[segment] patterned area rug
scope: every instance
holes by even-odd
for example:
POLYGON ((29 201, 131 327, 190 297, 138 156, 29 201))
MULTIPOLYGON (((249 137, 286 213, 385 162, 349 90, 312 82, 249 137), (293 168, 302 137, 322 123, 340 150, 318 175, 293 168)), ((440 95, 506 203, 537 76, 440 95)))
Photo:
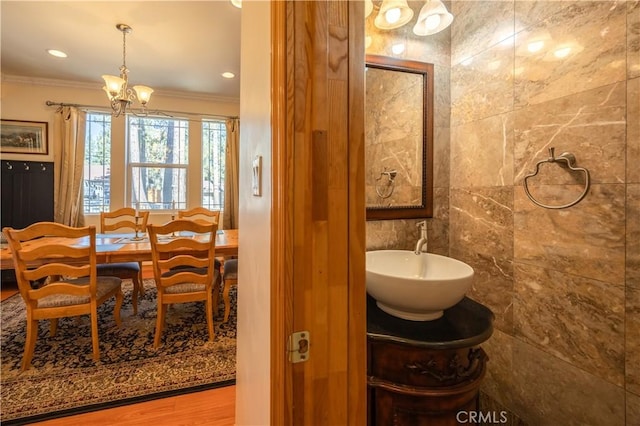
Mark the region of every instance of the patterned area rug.
POLYGON ((130 280, 123 283, 124 298, 121 327, 117 328, 113 316, 114 298, 99 308, 99 335, 101 358, 99 362, 93 363, 89 316, 61 319, 56 337, 51 337, 49 329, 49 321, 40 321, 39 332, 31 369, 20 373, 25 337, 25 306, 19 293, 0 303, 1 323, 1 336, 0 421, 3 425, 23 423, 106 408, 166 396, 233 384, 235 379, 236 322, 235 299, 235 286, 231 287, 232 307, 229 322, 221 324, 224 309, 221 294, 219 298, 219 308, 215 315, 215 341, 209 344, 204 313, 204 303, 199 302, 174 305, 168 309, 162 344, 156 351, 153 347, 156 316, 156 293, 154 280, 144 279, 145 295, 139 299, 138 316, 132 316, 130 280))

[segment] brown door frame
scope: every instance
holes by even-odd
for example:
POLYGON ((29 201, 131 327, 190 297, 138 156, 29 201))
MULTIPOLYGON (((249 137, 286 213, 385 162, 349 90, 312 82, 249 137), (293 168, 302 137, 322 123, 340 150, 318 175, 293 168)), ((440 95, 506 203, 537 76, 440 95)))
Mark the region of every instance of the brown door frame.
POLYGON ((287 105, 286 89, 287 85, 287 47, 286 2, 282 1, 271 2, 271 27, 272 61, 271 65, 272 109, 272 168, 271 281, 271 424, 292 425, 292 381, 291 365, 287 360, 286 346, 288 337, 293 331, 292 319, 293 315, 293 284, 291 276, 292 262, 292 252, 288 248, 292 246, 293 236, 292 222, 288 220, 293 210, 290 189, 292 185, 292 170, 293 164, 289 161, 291 148, 287 142, 290 125, 286 111, 287 105))

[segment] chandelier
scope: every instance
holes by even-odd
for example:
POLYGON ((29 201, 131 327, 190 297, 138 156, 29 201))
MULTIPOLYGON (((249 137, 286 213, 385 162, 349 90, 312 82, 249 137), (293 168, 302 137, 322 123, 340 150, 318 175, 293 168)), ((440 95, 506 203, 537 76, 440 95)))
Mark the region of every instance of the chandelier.
POLYGON ((141 105, 143 112, 147 104, 150 99, 153 89, 147 86, 139 85, 133 86, 133 90, 128 87, 128 75, 129 71, 126 65, 126 35, 132 32, 132 28, 125 24, 117 24, 116 28, 123 33, 123 62, 120 68, 120 76, 107 75, 103 75, 105 86, 103 87, 111 103, 112 112, 116 117, 127 112, 133 101, 137 98, 141 105))

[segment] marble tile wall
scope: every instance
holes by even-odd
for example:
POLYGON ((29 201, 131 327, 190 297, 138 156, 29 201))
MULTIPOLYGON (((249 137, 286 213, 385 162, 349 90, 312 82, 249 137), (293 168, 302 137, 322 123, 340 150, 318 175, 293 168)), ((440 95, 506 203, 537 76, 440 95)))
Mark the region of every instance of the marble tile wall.
MULTIPOLYGON (((451 31, 451 91, 449 253, 471 264, 477 272, 471 297, 491 308, 496 315, 496 331, 485 346, 491 362, 482 392, 531 425, 640 425, 640 166, 640 6, 638 1, 452 1, 454 19, 451 31), (585 199, 569 209, 544 209, 530 202, 522 187, 523 179, 539 161, 548 157, 548 148, 575 153, 578 165, 591 171, 591 187, 585 199)), ((536 177, 529 180, 531 192, 544 204, 563 204, 576 198, 584 188, 584 175, 547 162, 536 177)))
MULTIPOLYGON (((451 54, 450 44, 451 34, 449 29, 428 37, 420 37, 413 34, 412 29, 424 1, 408 1, 409 6, 414 10, 414 17, 411 23, 395 30, 383 31, 376 28, 373 24, 377 9, 368 17, 365 26, 366 53, 430 63, 434 65, 434 166, 433 174, 434 194, 434 217, 427 220, 429 237, 428 251, 446 255, 449 251, 449 181, 450 165, 449 154, 451 103, 450 76, 451 54), (404 52, 397 54, 393 54, 392 47, 397 44, 404 44, 404 52)), ((414 220, 398 220, 368 221, 366 228, 366 250, 385 249, 412 249, 419 238, 419 229, 414 225, 422 219, 414 220)), ((373 194, 374 190, 370 188, 368 193, 373 194)), ((379 7, 379 1, 373 1, 379 7)))

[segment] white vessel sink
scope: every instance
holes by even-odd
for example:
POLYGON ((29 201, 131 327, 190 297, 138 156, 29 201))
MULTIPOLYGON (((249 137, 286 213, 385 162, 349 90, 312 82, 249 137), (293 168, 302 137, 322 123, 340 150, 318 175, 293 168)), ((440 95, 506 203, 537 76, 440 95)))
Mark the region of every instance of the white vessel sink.
POLYGON ((448 257, 430 253, 423 253, 416 255, 413 251, 401 250, 380 250, 366 252, 366 290, 376 301, 378 307, 389 314, 406 320, 421 321, 435 320, 441 317, 444 310, 453 306, 462 300, 471 286, 474 270, 464 262, 448 257))

